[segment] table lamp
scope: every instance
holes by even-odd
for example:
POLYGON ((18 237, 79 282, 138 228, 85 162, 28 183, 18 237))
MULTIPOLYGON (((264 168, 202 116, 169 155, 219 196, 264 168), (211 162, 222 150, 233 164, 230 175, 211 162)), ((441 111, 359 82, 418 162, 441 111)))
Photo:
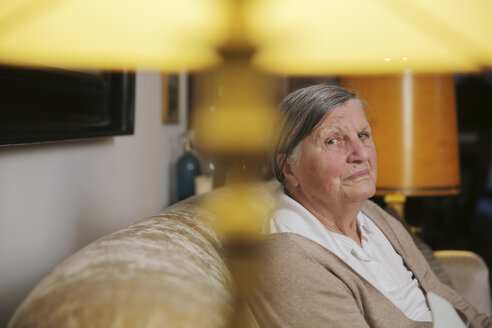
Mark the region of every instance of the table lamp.
POLYGON ((344 76, 340 79, 340 84, 357 92, 366 104, 366 112, 371 125, 378 158, 378 166, 377 195, 384 195, 387 205, 395 208, 401 218, 404 218, 404 205, 406 196, 429 196, 458 194, 460 190, 460 177, 458 147, 458 136, 454 78, 451 74, 414 74, 406 72, 398 75, 344 76))

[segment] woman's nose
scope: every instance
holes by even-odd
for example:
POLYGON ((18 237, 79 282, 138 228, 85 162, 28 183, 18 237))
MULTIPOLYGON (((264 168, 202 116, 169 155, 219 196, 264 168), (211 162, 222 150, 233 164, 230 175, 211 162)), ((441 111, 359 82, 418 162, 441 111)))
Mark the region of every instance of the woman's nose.
POLYGON ((367 161, 369 157, 369 153, 370 151, 368 147, 362 140, 357 138, 358 139, 355 139, 350 142, 350 146, 349 153, 347 158, 347 162, 360 162, 367 161))

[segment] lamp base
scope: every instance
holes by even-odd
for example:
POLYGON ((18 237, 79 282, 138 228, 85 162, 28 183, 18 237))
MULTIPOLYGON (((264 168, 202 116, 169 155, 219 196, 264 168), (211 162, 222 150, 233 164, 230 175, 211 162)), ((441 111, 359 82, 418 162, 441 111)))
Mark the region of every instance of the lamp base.
POLYGON ((393 208, 396 212, 398 215, 398 219, 402 220, 403 222, 405 219, 405 208, 406 196, 403 194, 399 193, 395 193, 393 194, 389 194, 384 197, 384 200, 387 206, 393 208))

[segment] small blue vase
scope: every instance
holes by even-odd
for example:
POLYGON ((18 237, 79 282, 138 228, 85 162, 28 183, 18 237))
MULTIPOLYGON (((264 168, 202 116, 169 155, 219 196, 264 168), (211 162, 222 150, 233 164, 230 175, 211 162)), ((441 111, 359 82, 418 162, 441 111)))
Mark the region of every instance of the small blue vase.
POLYGON ((200 168, 198 159, 189 151, 185 151, 178 160, 176 169, 177 173, 177 194, 178 200, 182 200, 195 194, 195 177, 200 174, 200 168))

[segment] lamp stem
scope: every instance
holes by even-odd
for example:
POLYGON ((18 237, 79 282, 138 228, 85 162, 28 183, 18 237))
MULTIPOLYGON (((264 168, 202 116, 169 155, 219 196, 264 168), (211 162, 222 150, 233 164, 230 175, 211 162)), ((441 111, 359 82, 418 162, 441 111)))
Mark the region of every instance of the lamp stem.
POLYGON ((392 207, 398 214, 399 218, 403 221, 405 220, 405 208, 406 196, 403 194, 399 193, 396 193, 392 194, 387 194, 384 198, 385 203, 388 207, 392 207))

